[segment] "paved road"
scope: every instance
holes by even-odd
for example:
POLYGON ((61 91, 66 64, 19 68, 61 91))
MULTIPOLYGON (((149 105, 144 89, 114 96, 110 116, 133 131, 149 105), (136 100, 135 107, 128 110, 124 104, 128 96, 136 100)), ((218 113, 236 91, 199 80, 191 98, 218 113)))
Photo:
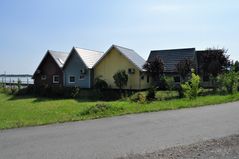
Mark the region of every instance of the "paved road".
POLYGON ((88 121, 59 124, 45 126, 6 130, 0 132, 0 159, 77 159, 109 159, 123 156, 132 153, 136 153, 153 152, 165 148, 178 145, 191 144, 203 140, 231 135, 232 134, 239 134, 239 103, 232 103, 222 105, 170 111, 132 115, 94 120, 88 121))

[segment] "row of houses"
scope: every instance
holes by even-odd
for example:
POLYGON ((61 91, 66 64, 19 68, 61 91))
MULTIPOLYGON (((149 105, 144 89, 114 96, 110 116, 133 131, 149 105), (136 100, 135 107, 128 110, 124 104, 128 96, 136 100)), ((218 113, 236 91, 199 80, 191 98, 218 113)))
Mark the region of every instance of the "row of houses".
MULTIPOLYGON (((111 88, 116 89, 117 87, 114 82, 113 75, 117 72, 121 70, 125 70, 128 75, 128 81, 127 85, 124 89, 140 90, 149 88, 152 80, 150 76, 145 72, 147 71, 142 68, 146 61, 137 53, 131 49, 115 45, 112 45, 105 53, 98 51, 73 47, 70 53, 55 51, 48 50, 44 57, 37 68, 33 76, 35 86, 36 85, 55 86, 59 86, 89 88, 94 88, 94 83, 96 78, 100 78, 106 81, 111 88)), ((177 63, 184 59, 191 59, 197 65, 198 62, 195 48, 188 48, 184 49, 164 50, 155 50, 151 52, 148 58, 148 61, 152 61, 156 58, 160 57, 163 61, 165 66, 165 73, 174 77, 175 82, 180 82, 181 77, 177 73, 175 67, 177 63)))

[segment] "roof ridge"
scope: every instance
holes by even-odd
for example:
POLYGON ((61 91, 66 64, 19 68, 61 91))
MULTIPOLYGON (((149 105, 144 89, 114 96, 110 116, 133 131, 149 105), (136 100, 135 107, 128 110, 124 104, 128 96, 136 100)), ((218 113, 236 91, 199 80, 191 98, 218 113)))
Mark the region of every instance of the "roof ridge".
POLYGON ((113 46, 120 47, 121 48, 130 50, 136 52, 132 49, 121 46, 113 44, 113 46))
POLYGON ((157 50, 151 50, 151 52, 158 51, 170 51, 183 50, 187 50, 194 49, 196 52, 196 48, 180 48, 176 49, 171 49, 157 50))
POLYGON ((68 52, 61 51, 49 50, 47 51, 52 52, 61 53, 68 54, 68 52))
POLYGON ((83 48, 77 47, 73 47, 75 48, 85 50, 96 52, 101 53, 105 53, 102 51, 98 51, 90 49, 83 48))

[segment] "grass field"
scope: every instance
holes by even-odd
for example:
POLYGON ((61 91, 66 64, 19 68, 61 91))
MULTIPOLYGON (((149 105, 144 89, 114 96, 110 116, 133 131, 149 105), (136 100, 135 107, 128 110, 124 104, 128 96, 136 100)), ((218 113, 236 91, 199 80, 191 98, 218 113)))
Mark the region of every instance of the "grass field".
MULTIPOLYGON (((156 101, 149 103, 142 104, 136 103, 131 102, 126 100, 109 102, 95 101, 83 101, 71 99, 49 99, 45 98, 25 97, 19 97, 15 98, 12 96, 0 93, 0 129, 14 128, 27 126, 40 125, 70 121, 74 121, 91 119, 135 113, 149 112, 165 110, 170 110, 184 108, 194 107, 206 105, 216 104, 235 101, 239 100, 239 94, 222 96, 215 95, 200 97, 195 100, 179 99, 156 101), (109 108, 100 111, 96 111, 92 113, 83 113, 91 107, 96 105, 98 103, 103 103, 110 106, 109 108)), ((159 92, 158 96, 162 97, 164 93, 159 92)), ((171 95, 172 97, 175 96, 175 93, 166 93, 171 95)))

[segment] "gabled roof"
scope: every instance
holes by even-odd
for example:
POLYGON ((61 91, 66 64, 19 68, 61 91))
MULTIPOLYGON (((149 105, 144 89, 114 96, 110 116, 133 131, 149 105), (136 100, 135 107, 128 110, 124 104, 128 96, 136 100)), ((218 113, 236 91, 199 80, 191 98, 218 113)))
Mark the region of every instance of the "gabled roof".
POLYGON ((63 66, 67 58, 68 54, 69 53, 59 51, 47 50, 46 54, 45 55, 40 63, 37 68, 33 75, 33 79, 35 75, 40 66, 44 60, 47 56, 49 54, 54 60, 59 68, 62 69, 63 66))
POLYGON ((103 56, 103 52, 96 51, 85 49, 75 47, 75 49, 78 54, 82 59, 87 67, 91 69, 96 62, 103 56))
POLYGON ((67 63, 67 62, 73 52, 76 52, 80 58, 84 63, 87 68, 91 69, 98 60, 103 56, 103 52, 95 51, 87 49, 80 48, 76 47, 73 47, 73 48, 70 53, 70 54, 67 59, 65 63, 66 65, 67 63))
POLYGON ((54 51, 50 50, 48 51, 49 53, 53 58, 59 67, 62 68, 67 58, 68 54, 69 53, 64 52, 54 51))
POLYGON ((176 66, 180 61, 185 59, 189 59, 193 60, 195 57, 195 48, 183 48, 185 49, 180 49, 162 50, 155 50, 151 51, 150 56, 149 54, 148 60, 149 62, 154 60, 154 59, 158 57, 159 58, 163 60, 165 68, 164 72, 175 72, 176 66))
POLYGON ((134 65, 139 69, 139 70, 144 71, 143 66, 144 65, 146 61, 138 54, 134 51, 134 50, 119 46, 116 45, 112 45, 108 50, 95 65, 97 65, 110 51, 114 48, 116 49, 124 56, 134 65))

